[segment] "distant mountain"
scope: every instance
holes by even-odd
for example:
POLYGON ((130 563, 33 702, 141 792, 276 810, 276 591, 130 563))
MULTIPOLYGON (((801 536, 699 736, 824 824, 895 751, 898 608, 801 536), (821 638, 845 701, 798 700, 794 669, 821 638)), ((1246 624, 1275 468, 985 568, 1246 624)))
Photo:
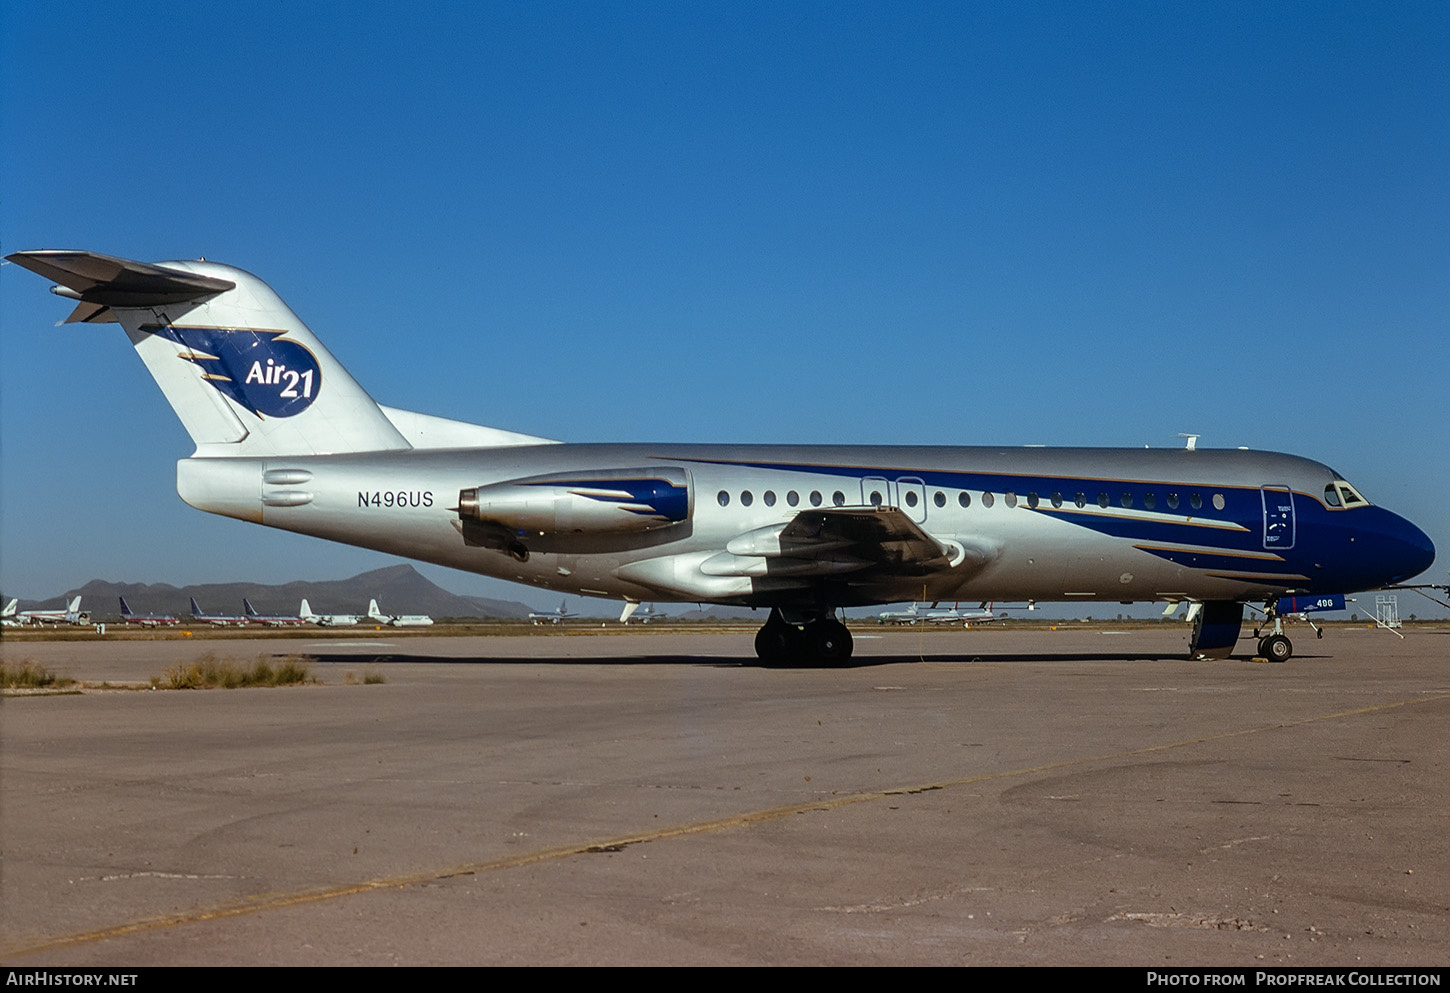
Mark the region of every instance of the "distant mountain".
POLYGON ((118 597, 125 596, 131 609, 139 613, 169 613, 185 619, 189 616, 189 598, 195 597, 203 609, 211 613, 241 614, 244 596, 262 613, 295 614, 304 596, 315 612, 327 614, 363 614, 370 599, 376 599, 382 611, 395 614, 427 614, 436 618, 525 619, 532 608, 523 603, 452 594, 430 581, 409 564, 398 564, 339 580, 314 582, 296 581, 279 585, 248 583, 203 584, 179 588, 168 584, 119 583, 95 580, 48 601, 22 602, 21 609, 58 609, 76 595, 82 596, 82 607, 98 619, 119 615, 118 597))

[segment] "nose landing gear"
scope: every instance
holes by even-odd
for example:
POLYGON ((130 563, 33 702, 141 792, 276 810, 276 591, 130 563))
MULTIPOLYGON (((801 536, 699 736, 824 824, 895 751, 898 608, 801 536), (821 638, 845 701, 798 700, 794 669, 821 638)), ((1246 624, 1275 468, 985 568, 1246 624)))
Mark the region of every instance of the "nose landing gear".
POLYGON ((1258 644, 1258 656, 1273 662, 1284 662, 1291 658, 1293 651, 1291 642, 1287 637, 1281 634, 1272 634, 1261 639, 1258 644))

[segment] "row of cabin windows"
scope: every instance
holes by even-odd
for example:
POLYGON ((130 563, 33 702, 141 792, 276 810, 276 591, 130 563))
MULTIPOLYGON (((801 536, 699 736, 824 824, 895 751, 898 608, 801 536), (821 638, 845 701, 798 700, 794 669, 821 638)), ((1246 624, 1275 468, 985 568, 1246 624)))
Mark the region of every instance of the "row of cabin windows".
MULTIPOLYGON (((751 490, 743 490, 739 496, 739 503, 747 508, 753 504, 755 498, 751 490)), ((772 507, 777 503, 777 497, 774 491, 766 490, 761 499, 765 506, 772 507)), ((787 491, 785 501, 790 507, 797 507, 800 502, 800 496, 795 490, 787 491)), ((813 491, 807 496, 811 506, 818 507, 825 501, 820 491, 813 491)), ((838 490, 832 494, 832 505, 838 507, 845 506, 845 494, 838 490)), ((727 491, 721 490, 718 495, 718 503, 723 507, 730 505, 731 497, 727 491)))
MULTIPOLYGON (((1168 510, 1177 510, 1185 502, 1177 491, 1169 491, 1163 498, 1168 510)), ((1204 502, 1200 493, 1192 492, 1186 498, 1187 509, 1201 511, 1204 502)), ((1142 495, 1142 506, 1149 510, 1156 509, 1158 501, 1156 492, 1148 491, 1142 495)), ((915 508, 920 499, 916 490, 907 490, 902 496, 907 508, 915 508)), ((1135 494, 1124 490, 1119 499, 1120 507, 1132 509, 1135 505, 1135 494)), ((1101 508, 1109 508, 1113 502, 1109 492, 1098 492, 1095 503, 1101 508)), ((1016 507, 1020 499, 1015 492, 1009 491, 1001 496, 1007 508, 1016 507)), ((752 491, 744 490, 739 493, 739 503, 746 507, 752 506, 755 498, 752 491)), ((1042 499, 1037 492, 1029 492, 1025 498, 1028 508, 1039 508, 1042 499)), ((1085 493, 1077 492, 1070 499, 1072 504, 1079 508, 1087 507, 1088 499, 1085 493)), ((1061 508, 1065 502, 1062 492, 1054 492, 1047 498, 1053 508, 1061 508)), ((939 490, 934 492, 932 500, 936 507, 943 508, 947 505, 947 494, 939 490)), ((808 497, 811 507, 820 507, 825 499, 820 491, 811 491, 808 497)), ((776 506, 777 498, 775 492, 767 489, 761 497, 766 507, 776 506)), ((885 502, 881 491, 873 490, 868 499, 871 506, 879 507, 885 502)), ((973 500, 967 491, 959 491, 957 498, 958 506, 968 508, 973 500)), ((1225 499, 1222 493, 1214 493, 1211 499, 1213 507, 1221 512, 1225 506, 1225 499)), ((795 507, 800 503, 800 495, 792 489, 784 497, 788 506, 795 507)), ((832 506, 845 506, 845 494, 837 489, 831 496, 832 506)), ((995 497, 990 491, 982 493, 981 502, 984 507, 994 507, 995 497)), ((721 507, 729 506, 731 499, 729 492, 720 490, 717 499, 721 507)))

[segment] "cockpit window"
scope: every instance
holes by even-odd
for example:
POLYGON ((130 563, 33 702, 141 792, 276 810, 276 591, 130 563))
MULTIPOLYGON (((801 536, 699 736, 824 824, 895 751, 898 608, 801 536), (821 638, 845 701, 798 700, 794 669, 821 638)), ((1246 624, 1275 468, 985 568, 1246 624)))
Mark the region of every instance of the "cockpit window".
POLYGON ((1332 507, 1353 508, 1369 506, 1369 503, 1352 485, 1341 479, 1336 479, 1325 491, 1326 502, 1332 507))

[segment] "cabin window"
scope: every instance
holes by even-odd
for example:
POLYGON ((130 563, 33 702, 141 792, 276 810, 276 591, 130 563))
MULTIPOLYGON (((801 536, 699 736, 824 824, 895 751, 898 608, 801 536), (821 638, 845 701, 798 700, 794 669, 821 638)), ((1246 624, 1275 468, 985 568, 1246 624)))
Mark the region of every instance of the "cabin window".
POLYGON ((774 492, 768 489, 763 495, 763 501, 767 507, 773 507, 776 502, 776 496, 774 492))
POLYGON ((1167 496, 1167 506, 1171 509, 1177 509, 1179 505, 1179 496, 1175 493, 1169 493, 1167 496))
POLYGON ((793 490, 789 490, 786 496, 786 500, 789 506, 794 507, 799 504, 799 496, 797 492, 793 490))
POLYGON ((1054 492, 1051 497, 1051 502, 1054 508, 1060 508, 1062 505, 1062 497, 1060 493, 1054 492))
POLYGON ((812 491, 809 496, 809 499, 812 506, 817 507, 821 506, 822 502, 822 497, 819 491, 812 491))
POLYGON ((1014 492, 1009 491, 1004 494, 1004 501, 1009 508, 1015 508, 1017 502, 1017 498, 1014 492))
POLYGON ((958 502, 960 507, 965 508, 969 507, 971 503, 971 499, 969 493, 963 490, 958 497, 958 502))
POLYGON ((984 491, 982 495, 982 503, 984 507, 989 508, 994 505, 994 495, 989 491, 984 491))
POLYGON ((1028 492, 1027 501, 1029 508, 1034 509, 1038 508, 1039 500, 1037 492, 1028 492))
POLYGON ((870 505, 874 507, 880 507, 883 502, 882 494, 878 491, 873 490, 870 494, 869 499, 870 505))
MULTIPOLYGON (((835 491, 832 496, 832 502, 834 506, 839 507, 844 506, 845 500, 844 494, 840 491, 835 491)), ((914 493, 910 495, 914 497, 914 493)))
POLYGON ((938 491, 934 494, 933 501, 938 508, 943 508, 946 504, 946 497, 944 493, 940 491, 938 491))
POLYGON ((1085 507, 1086 503, 1085 494, 1079 491, 1075 496, 1075 505, 1080 508, 1085 507))
POLYGON ((749 489, 741 492, 740 500, 741 504, 746 507, 752 506, 753 500, 753 495, 749 489))
POLYGON ((1225 499, 1222 493, 1217 493, 1212 496, 1212 501, 1214 508, 1221 511, 1225 508, 1225 499))
POLYGON ((1144 494, 1144 504, 1145 508, 1151 510, 1156 507, 1156 495, 1151 491, 1144 494))
POLYGON ((1124 491, 1121 495, 1120 503, 1123 508, 1132 508, 1134 502, 1132 493, 1124 491))
POLYGON ((1190 498, 1190 508, 1196 511, 1201 509, 1203 501, 1200 494, 1196 493, 1193 493, 1190 498))
POLYGON ((1108 493, 1104 492, 1100 492, 1097 498, 1097 502, 1100 507, 1105 509, 1110 506, 1110 498, 1108 493))
POLYGON ((725 507, 729 505, 730 499, 728 492, 723 490, 718 493, 717 498, 720 506, 725 507))
MULTIPOLYGON (((905 504, 910 507, 915 507, 918 502, 917 492, 909 490, 905 495, 905 504)), ((839 493, 835 496, 840 497, 839 493)), ((838 501, 837 506, 841 505, 838 501)))

